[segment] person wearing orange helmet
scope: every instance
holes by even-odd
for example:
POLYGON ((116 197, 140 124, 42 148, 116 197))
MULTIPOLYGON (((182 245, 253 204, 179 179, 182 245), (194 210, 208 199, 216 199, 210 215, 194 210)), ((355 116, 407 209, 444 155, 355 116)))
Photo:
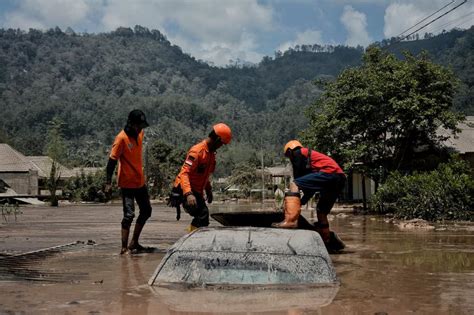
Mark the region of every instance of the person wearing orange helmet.
POLYGON ((346 177, 341 167, 330 157, 314 150, 305 147, 297 140, 290 140, 284 147, 284 155, 289 158, 292 164, 294 181, 290 185, 290 191, 286 193, 284 204, 284 219, 282 222, 273 224, 274 227, 285 228, 297 228, 298 220, 301 210, 301 205, 307 203, 316 192, 320 193, 319 199, 316 208, 318 221, 316 225, 316 229, 320 234, 325 244, 329 244, 330 236, 329 223, 327 217, 333 206, 338 196, 344 187, 346 177), (303 196, 300 200, 300 191, 303 191, 303 196))
POLYGON ((209 212, 205 201, 204 192, 208 203, 212 203, 213 199, 212 188, 209 178, 215 169, 216 161, 215 156, 217 151, 222 145, 231 143, 232 133, 230 127, 223 123, 217 123, 213 128, 208 137, 195 145, 188 151, 185 161, 180 171, 175 180, 168 204, 173 207, 176 207, 178 211, 177 219, 179 220, 179 208, 182 203, 185 211, 194 218, 188 228, 189 233, 190 232, 200 227, 209 226, 209 212))

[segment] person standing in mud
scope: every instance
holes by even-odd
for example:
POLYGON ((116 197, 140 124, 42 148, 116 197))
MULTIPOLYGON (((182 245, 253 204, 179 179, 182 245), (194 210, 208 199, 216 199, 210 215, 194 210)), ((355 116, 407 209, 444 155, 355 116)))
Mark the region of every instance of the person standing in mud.
POLYGON ((329 222, 327 216, 331 210, 338 196, 344 188, 346 177, 341 167, 331 158, 319 152, 308 148, 304 148, 300 142, 296 140, 291 140, 284 146, 284 154, 292 162, 294 180, 290 185, 290 191, 285 194, 284 205, 284 220, 279 223, 275 223, 271 226, 281 228, 297 228, 302 205, 306 204, 316 192, 320 193, 319 199, 316 208, 318 221, 316 224, 316 228, 326 245, 330 242, 330 235, 329 222), (300 200, 300 189, 303 193, 303 197, 300 200))
POLYGON ((172 207, 179 208, 182 203, 185 211, 194 218, 188 228, 188 233, 198 228, 209 225, 209 211, 204 198, 204 190, 206 194, 207 203, 212 203, 213 197, 211 184, 209 180, 210 175, 214 172, 216 162, 215 157, 217 149, 224 144, 229 144, 232 138, 232 133, 230 128, 225 123, 219 123, 214 126, 208 137, 195 145, 188 151, 185 161, 180 171, 175 180, 168 204, 172 207))
POLYGON ((143 171, 142 152, 142 145, 144 134, 144 128, 149 127, 145 115, 141 110, 136 109, 129 112, 127 123, 125 127, 116 137, 112 146, 106 170, 106 177, 105 192, 110 194, 112 178, 117 163, 119 164, 118 169, 117 181, 122 194, 123 206, 123 218, 121 224, 121 255, 130 251, 133 253, 143 251, 147 249, 139 244, 139 237, 146 222, 151 215, 152 209, 143 171), (135 224, 133 235, 128 245, 129 233, 135 214, 135 201, 137 202, 140 212, 135 224))

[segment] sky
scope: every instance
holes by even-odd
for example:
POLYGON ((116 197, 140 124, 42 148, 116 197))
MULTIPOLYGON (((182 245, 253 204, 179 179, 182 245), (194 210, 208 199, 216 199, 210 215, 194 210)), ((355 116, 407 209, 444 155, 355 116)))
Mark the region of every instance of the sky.
MULTIPOLYGON (((184 52, 215 65, 222 66, 237 61, 257 63, 265 56, 274 56, 275 51, 284 51, 291 47, 303 44, 366 46, 375 41, 380 41, 400 34, 439 9, 447 7, 412 29, 413 31, 465 1, 465 0, 0 0, 0 27, 5 29, 10 28, 19 28, 25 30, 32 28, 45 30, 57 26, 64 30, 69 26, 77 33, 95 33, 108 32, 120 27, 133 27, 139 25, 162 32, 172 44, 180 46, 184 52)), ((449 30, 455 27, 468 28, 474 24, 474 0, 467 0, 465 4, 447 14, 420 31, 421 36, 426 32, 437 34, 444 29, 449 30)))

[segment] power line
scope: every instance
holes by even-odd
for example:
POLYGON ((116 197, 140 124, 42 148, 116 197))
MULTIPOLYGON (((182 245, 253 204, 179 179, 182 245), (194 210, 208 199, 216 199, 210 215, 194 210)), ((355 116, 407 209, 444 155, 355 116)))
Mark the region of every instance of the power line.
POLYGON ((438 26, 437 28, 431 30, 432 33, 436 33, 436 32, 445 28, 448 26, 455 24, 454 27, 465 24, 467 22, 472 21, 470 17, 469 19, 469 16, 474 14, 474 11, 471 11, 471 12, 460 17, 438 26))
MULTIPOLYGON (((472 26, 472 21, 469 19, 465 21, 454 26, 456 27, 460 27, 461 29, 461 25, 463 25, 467 23, 467 22, 471 22, 471 26, 470 24, 471 28, 473 25, 472 26)), ((467 29, 467 24, 466 27, 467 29)))
POLYGON ((427 23, 421 27, 412 32, 405 36, 397 40, 395 43, 399 42, 407 38, 436 21, 442 17, 448 14, 456 9, 461 6, 465 4, 468 0, 464 0, 463 2, 449 10, 436 18, 427 23))
POLYGON ((414 25, 404 31, 396 36, 396 38, 397 38, 401 36, 408 31, 412 29, 426 20, 439 12, 450 5, 456 1, 454 0, 444 6, 433 13, 424 18, 414 25))

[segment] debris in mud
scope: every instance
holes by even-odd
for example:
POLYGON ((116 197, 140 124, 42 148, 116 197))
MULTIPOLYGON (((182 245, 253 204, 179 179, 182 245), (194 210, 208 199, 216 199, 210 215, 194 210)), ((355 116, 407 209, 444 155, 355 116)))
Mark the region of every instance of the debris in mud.
POLYGON ((408 230, 419 229, 428 230, 432 230, 436 228, 427 221, 422 219, 412 219, 414 220, 402 221, 395 224, 401 229, 408 230))
POLYGON ((46 248, 19 254, 9 255, 4 255, 0 256, 0 280, 23 280, 32 281, 57 282, 80 281, 77 279, 83 277, 86 273, 64 273, 49 269, 43 262, 48 257, 67 252, 82 250, 88 247, 81 241, 65 244, 46 248))

